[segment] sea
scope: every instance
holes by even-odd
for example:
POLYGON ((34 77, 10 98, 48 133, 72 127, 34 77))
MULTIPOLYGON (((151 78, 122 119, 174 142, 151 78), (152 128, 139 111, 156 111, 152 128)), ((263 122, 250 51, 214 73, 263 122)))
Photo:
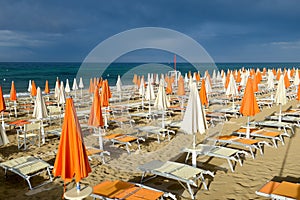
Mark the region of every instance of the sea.
POLYGON ((220 70, 231 70, 243 68, 257 68, 261 69, 266 68, 300 68, 300 63, 213 63, 215 64, 200 63, 196 66, 188 63, 176 63, 176 67, 173 63, 146 64, 148 63, 114 63, 108 64, 71 62, 0 62, 0 84, 2 88, 4 96, 8 96, 10 92, 11 82, 14 81, 18 96, 28 95, 28 91, 29 80, 34 80, 35 84, 44 91, 45 81, 48 80, 50 89, 53 89, 57 79, 65 83, 68 78, 71 88, 75 77, 78 85, 79 77, 83 77, 85 88, 89 88, 89 79, 93 77, 101 77, 108 80, 110 86, 115 86, 119 74, 120 75, 123 85, 132 85, 133 74, 142 75, 147 75, 147 73, 166 73, 169 71, 174 70, 174 67, 183 74, 192 71, 199 71, 202 73, 208 69, 211 73, 213 69, 220 70))

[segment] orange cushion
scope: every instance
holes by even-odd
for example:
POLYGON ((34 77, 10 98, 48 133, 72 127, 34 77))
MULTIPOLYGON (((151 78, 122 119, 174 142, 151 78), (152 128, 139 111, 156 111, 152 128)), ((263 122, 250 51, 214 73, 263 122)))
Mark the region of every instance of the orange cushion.
POLYGON ((300 184, 294 183, 284 181, 271 193, 273 194, 296 199, 300 199, 300 184))
POLYGON ((259 192, 267 194, 271 194, 278 186, 280 183, 281 182, 270 181, 264 185, 259 191, 259 192))

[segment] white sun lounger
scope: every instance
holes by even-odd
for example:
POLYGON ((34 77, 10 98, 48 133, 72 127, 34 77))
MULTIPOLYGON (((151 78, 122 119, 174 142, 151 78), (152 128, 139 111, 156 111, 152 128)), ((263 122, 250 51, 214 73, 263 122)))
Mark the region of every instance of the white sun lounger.
MULTIPOLYGON (((294 125, 298 127, 300 127, 300 119, 299 117, 291 116, 282 116, 281 118, 282 122, 292 123, 294 125)), ((279 120, 279 116, 268 116, 264 118, 267 120, 277 121, 279 120)))
POLYGON ((175 131, 166 129, 164 128, 153 126, 143 126, 139 127, 136 127, 136 129, 140 132, 138 133, 145 132, 147 133, 147 137, 150 135, 148 134, 153 134, 157 136, 157 140, 159 144, 160 142, 160 136, 165 137, 166 133, 168 137, 168 140, 170 140, 170 133, 176 134, 175 133, 175 131))
POLYGON ((227 160, 229 166, 232 172, 234 172, 233 162, 237 163, 238 162, 242 167, 242 163, 241 156, 245 155, 249 154, 248 153, 242 150, 235 149, 224 147, 212 145, 202 144, 198 144, 195 149, 191 148, 184 148, 182 151, 187 153, 186 160, 185 159, 186 163, 188 159, 192 152, 196 152, 197 155, 204 155, 212 157, 222 158, 227 160))
POLYGON ((50 164, 44 161, 37 158, 30 156, 26 156, 28 157, 22 157, 10 160, 0 163, 0 165, 5 171, 5 176, 7 172, 7 170, 12 172, 20 176, 26 180, 29 186, 30 190, 33 189, 32 184, 31 186, 30 178, 39 174, 46 170, 48 173, 50 180, 44 182, 36 187, 38 187, 50 182, 53 180, 50 172, 50 168, 51 168, 50 164))
POLYGON ((139 170, 143 171, 141 182, 144 178, 147 172, 154 175, 154 177, 150 177, 150 178, 143 181, 146 181, 157 176, 159 176, 178 181, 185 189, 188 189, 192 199, 195 199, 194 193, 191 187, 192 186, 199 188, 198 187, 198 181, 202 181, 201 182, 206 190, 208 189, 207 185, 204 178, 204 175, 209 175, 214 178, 214 174, 210 171, 197 168, 184 164, 170 161, 164 162, 156 160, 154 160, 138 167, 139 170), (184 184, 186 184, 187 188, 186 188, 184 184))
POLYGON ((284 130, 287 135, 289 135, 287 130, 289 129, 293 135, 294 133, 294 132, 293 128, 290 123, 285 122, 271 121, 253 121, 255 122, 250 122, 250 125, 254 125, 260 127, 266 127, 279 128, 284 130))

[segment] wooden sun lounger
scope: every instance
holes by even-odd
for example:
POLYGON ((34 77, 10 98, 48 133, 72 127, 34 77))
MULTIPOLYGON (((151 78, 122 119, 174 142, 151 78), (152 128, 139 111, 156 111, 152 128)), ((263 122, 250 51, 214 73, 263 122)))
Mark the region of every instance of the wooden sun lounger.
POLYGON ((300 198, 300 184, 298 183, 294 183, 285 181, 279 182, 273 181, 269 181, 264 185, 257 191, 255 192, 257 195, 269 198, 276 200, 299 200, 300 198))
POLYGON ((154 189, 149 187, 138 184, 117 180, 115 181, 104 181, 93 187, 93 193, 89 196, 91 196, 95 199, 97 198, 101 199, 112 200, 120 199, 132 200, 136 200, 140 199, 147 200, 152 200, 161 199, 164 197, 170 197, 174 199, 174 195, 170 195, 170 193, 165 193, 159 190, 154 189))
POLYGON ((32 184, 31 186, 30 178, 39 174, 46 170, 49 176, 50 180, 44 182, 36 187, 38 187, 50 182, 53 180, 50 172, 51 165, 46 162, 37 158, 30 156, 26 156, 28 157, 22 157, 10 160, 0 163, 0 165, 5 171, 5 175, 6 175, 8 170, 20 176, 26 180, 29 186, 30 190, 33 189, 32 184))
POLYGON ((242 163, 241 156, 246 155, 247 155, 247 152, 240 150, 224 147, 212 145, 200 144, 198 145, 197 145, 195 149, 191 148, 184 148, 182 151, 187 153, 186 160, 185 159, 186 163, 188 159, 191 154, 191 153, 195 151, 197 155, 204 155, 212 157, 222 158, 227 160, 229 166, 232 172, 234 172, 233 162, 237 163, 238 162, 242 167, 242 163))
POLYGON ((207 185, 204 178, 204 175, 209 175, 214 178, 214 174, 210 171, 197 168, 184 164, 170 161, 164 162, 156 160, 154 160, 138 167, 138 169, 142 171, 143 173, 141 180, 142 181, 146 181, 157 176, 159 176, 178 181, 185 189, 188 189, 192 199, 195 199, 194 193, 192 190, 191 186, 197 187, 198 189, 198 185, 197 182, 200 180, 206 190, 208 189, 207 185), (155 175, 145 180, 143 180, 145 176, 148 173, 155 175), (187 188, 186 188, 184 184, 186 184, 187 188))
MULTIPOLYGON (((255 128, 254 129, 250 129, 250 135, 251 137, 255 137, 264 138, 272 140, 274 147, 277 148, 277 140, 279 140, 284 145, 283 135, 284 136, 290 136, 285 133, 281 133, 276 131, 271 131, 263 129, 255 128)), ((233 132, 233 134, 236 134, 240 136, 241 137, 246 135, 246 128, 241 128, 233 132)))

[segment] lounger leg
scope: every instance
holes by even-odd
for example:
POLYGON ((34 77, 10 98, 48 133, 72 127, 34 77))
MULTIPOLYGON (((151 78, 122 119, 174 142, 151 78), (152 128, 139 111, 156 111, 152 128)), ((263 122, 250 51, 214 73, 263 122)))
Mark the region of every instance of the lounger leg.
POLYGON ((191 188, 190 184, 187 183, 187 187, 192 199, 195 199, 192 188, 191 188))
POLYGON ((233 166, 230 160, 228 159, 227 159, 229 166, 232 172, 234 172, 233 166))

